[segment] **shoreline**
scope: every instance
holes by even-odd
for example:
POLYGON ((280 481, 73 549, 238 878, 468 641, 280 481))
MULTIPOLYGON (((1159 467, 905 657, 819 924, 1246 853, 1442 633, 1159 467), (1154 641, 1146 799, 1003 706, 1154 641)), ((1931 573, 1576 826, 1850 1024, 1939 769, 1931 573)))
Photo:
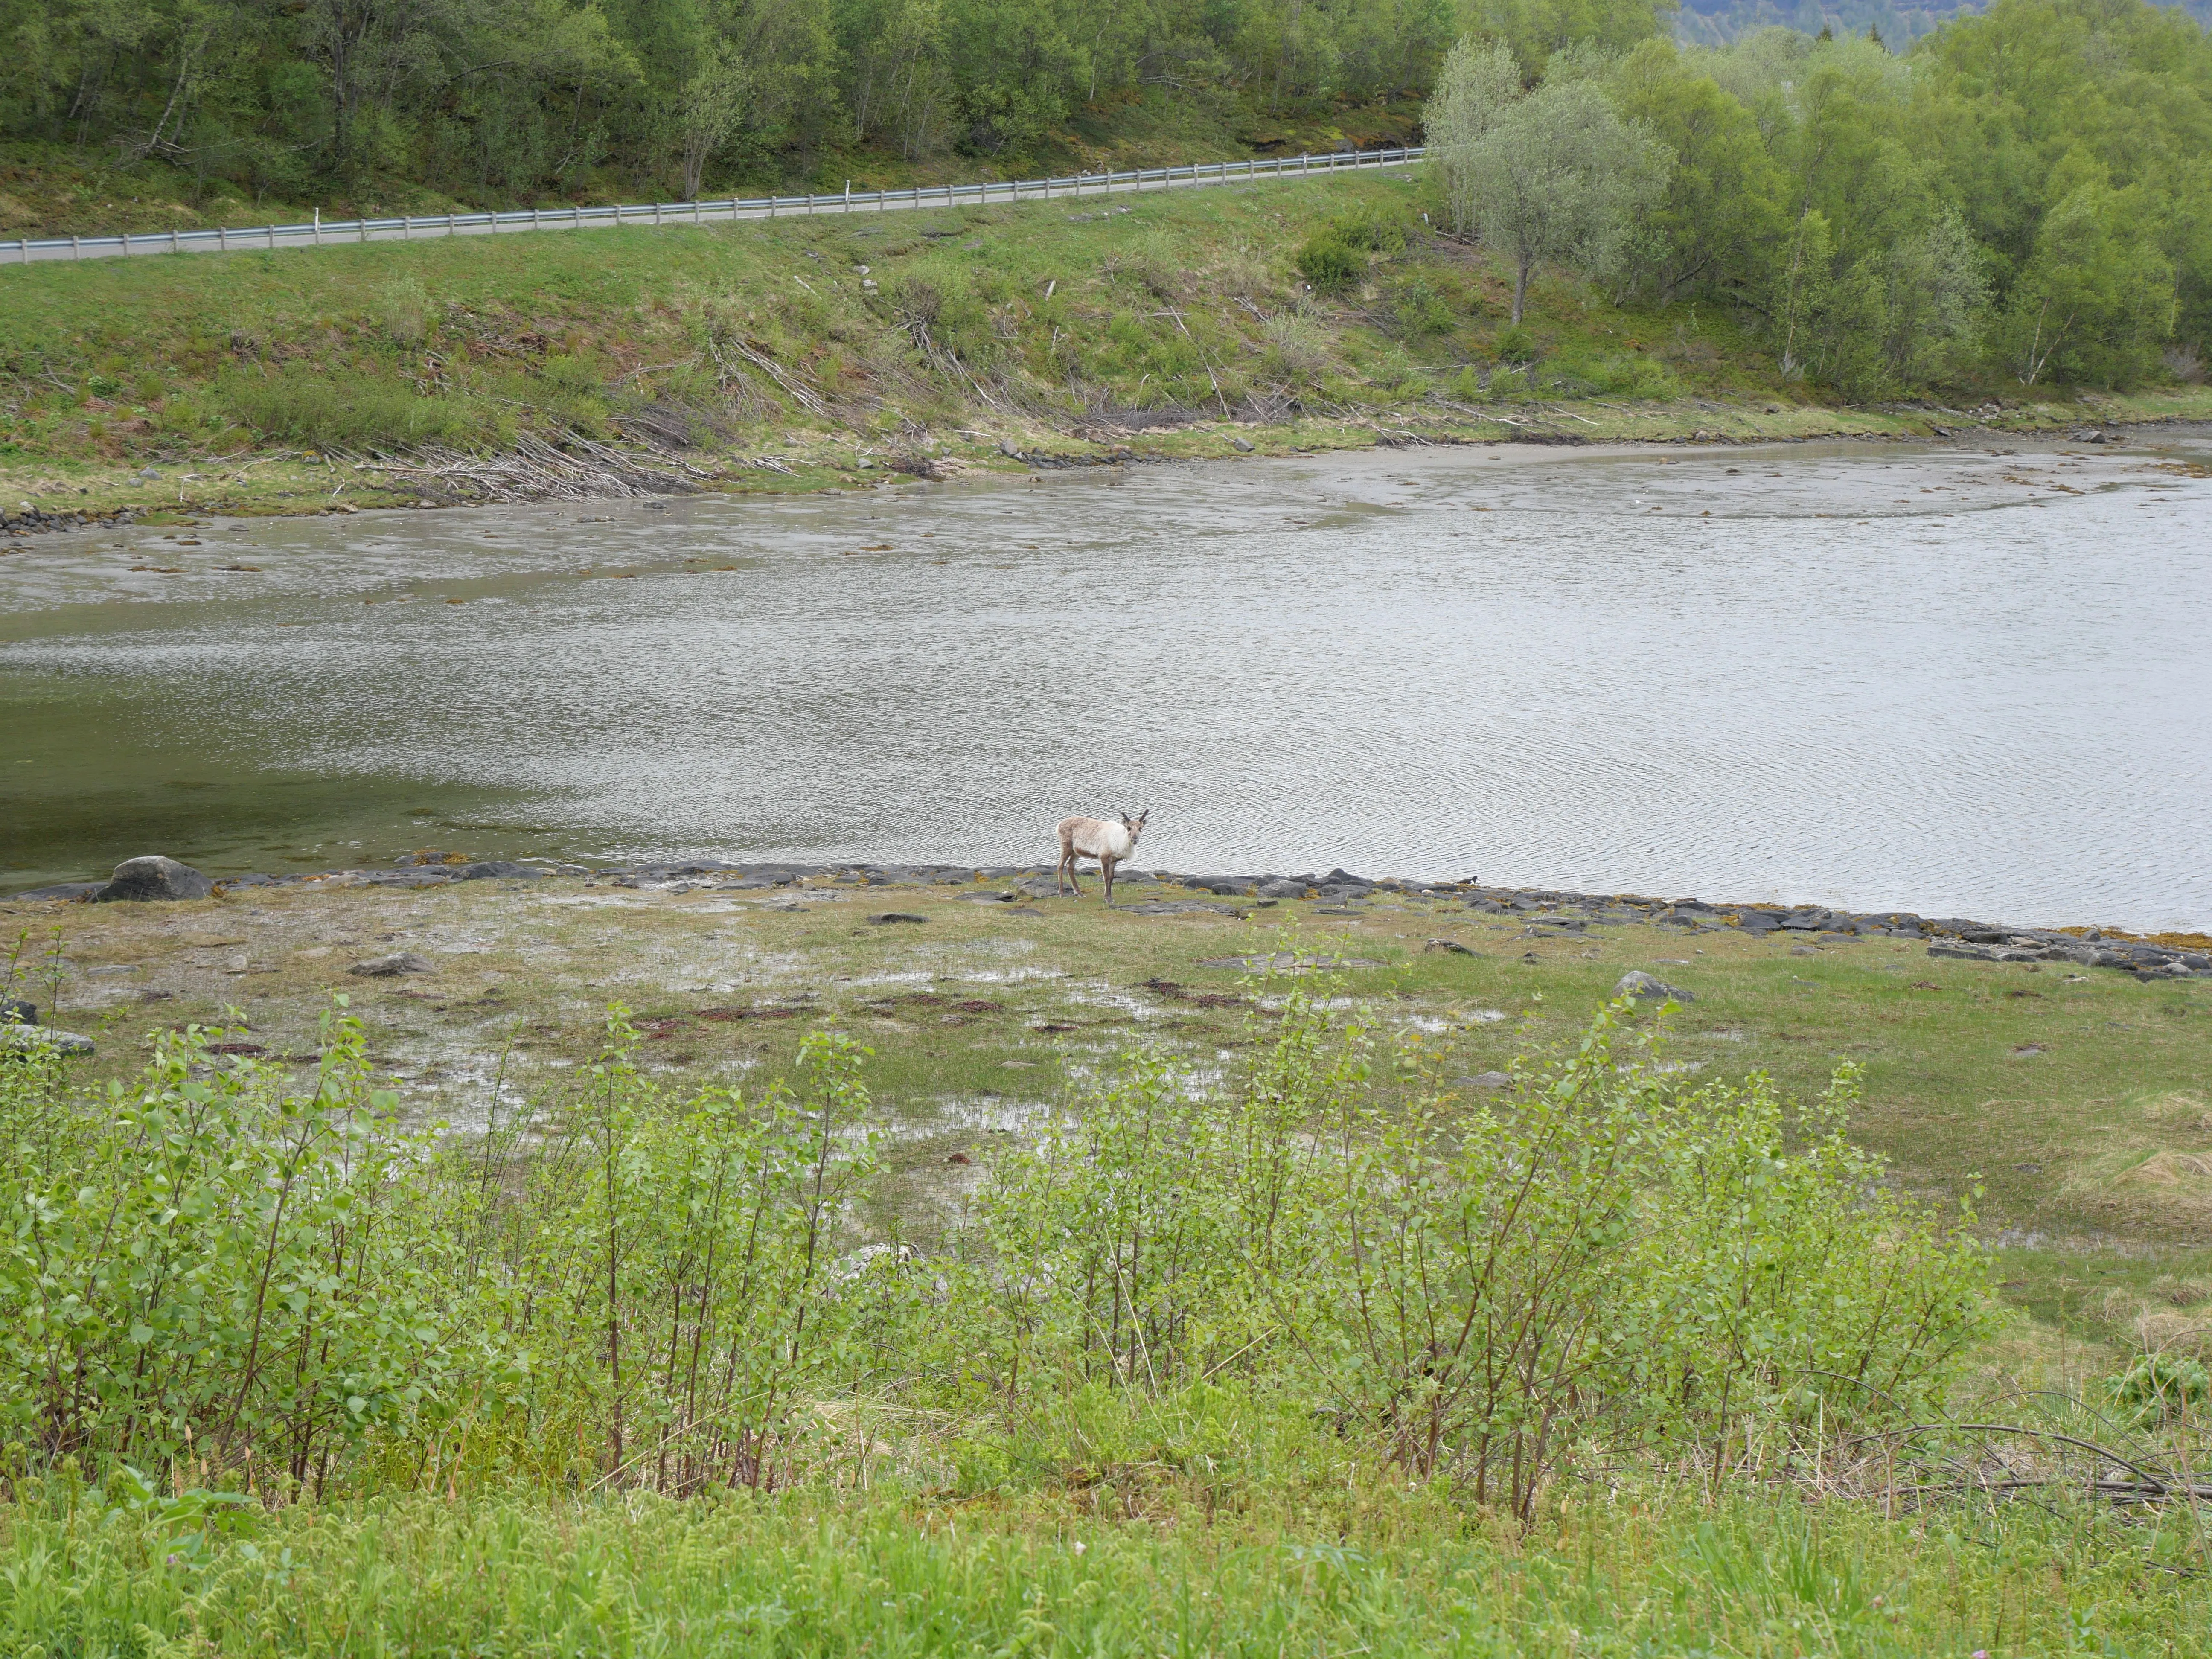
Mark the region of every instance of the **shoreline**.
MULTIPOLYGON (((1455 903, 1473 913, 1522 918, 1540 936, 1581 933, 1594 921, 1641 922, 1676 927, 1686 936, 1728 929, 1758 939, 1785 934, 1805 941, 1874 937, 1928 942, 1929 956, 1999 963, 2052 963, 2118 969, 2143 979, 2212 979, 2212 936, 2185 933, 2136 934, 2095 926, 2039 928, 1896 910, 1856 912, 1776 902, 1716 902, 1491 885, 1474 878, 1441 880, 1364 877, 1335 867, 1325 873, 1222 875, 1129 869, 1117 872, 1115 887, 1139 889, 1139 898, 1115 907, 1133 915, 1214 914, 1244 919, 1286 901, 1319 902, 1310 915, 1352 915, 1376 896, 1455 903)), ((553 880, 670 893, 846 888, 969 890, 948 897, 1025 906, 1054 896, 1054 872, 1042 865, 736 862, 707 860, 591 866, 543 859, 477 860, 434 853, 408 857, 392 866, 273 876, 258 872, 211 878, 211 900, 264 890, 418 891, 485 879, 520 884, 553 880)), ((0 897, 0 905, 93 902, 106 882, 56 883, 0 897)), ((1097 876, 1087 872, 1086 901, 1098 892, 1097 876)))
MULTIPOLYGON (((1541 404, 1502 406, 1494 416, 1461 406, 1440 413, 1417 406, 1273 423, 1195 416, 1184 422, 969 434, 970 442, 937 444, 931 452, 874 453, 848 434, 793 445, 788 459, 700 449, 673 457, 641 451, 623 477, 601 470, 602 488, 547 477, 539 487, 491 492, 398 461, 343 462, 312 451, 265 450, 199 464, 205 473, 120 462, 100 469, 58 459, 0 459, 0 557, 43 534, 189 524, 203 515, 247 519, 345 516, 377 509, 412 511, 714 495, 790 496, 878 489, 905 482, 955 482, 1091 467, 1308 458, 1321 454, 1428 447, 1747 447, 1842 441, 1942 447, 1978 439, 2124 446, 2150 433, 2212 434, 2212 397, 2185 387, 2166 395, 2188 407, 2162 410, 2148 393, 2124 399, 2086 393, 2075 406, 2045 402, 1990 415, 1936 407, 1726 406, 1711 402, 1603 406, 1604 422, 1541 404), (64 474, 60 495, 27 482, 30 473, 64 474)), ((488 471, 501 458, 479 458, 488 471)))

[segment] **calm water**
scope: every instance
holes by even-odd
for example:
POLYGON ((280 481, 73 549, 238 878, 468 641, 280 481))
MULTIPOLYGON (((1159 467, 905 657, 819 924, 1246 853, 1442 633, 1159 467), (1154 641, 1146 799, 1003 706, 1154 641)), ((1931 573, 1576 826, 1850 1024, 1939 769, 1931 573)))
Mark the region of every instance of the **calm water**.
POLYGON ((2183 436, 2121 449, 1836 447, 1698 453, 1437 450, 882 489, 843 496, 375 514, 35 539, 0 561, 0 888, 99 872, 122 856, 162 849, 220 872, 362 863, 428 844, 489 854, 1042 860, 1066 811, 1152 809, 1141 864, 1227 871, 1358 870, 1734 899, 1771 896, 2034 921, 2212 925, 2212 480, 2187 474, 2212 444, 2183 436))

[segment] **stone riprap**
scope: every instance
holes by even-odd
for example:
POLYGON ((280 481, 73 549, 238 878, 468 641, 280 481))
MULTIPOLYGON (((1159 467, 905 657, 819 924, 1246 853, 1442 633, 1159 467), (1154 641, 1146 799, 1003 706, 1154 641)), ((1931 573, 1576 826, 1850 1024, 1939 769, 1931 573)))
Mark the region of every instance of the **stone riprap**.
MULTIPOLYGON (((1225 875, 1121 870, 1116 884, 1145 890, 1139 901, 1116 908, 1156 916, 1201 909, 1243 915, 1293 899, 1316 900, 1336 908, 1367 902, 1421 899, 1444 907, 1523 920, 1533 936, 1579 934, 1593 927, 1653 922, 1691 934, 1725 928, 1754 935, 1830 940, 1877 937, 1928 941, 1930 956, 2003 963, 2057 963, 2120 970, 2147 978, 2212 977, 2212 952, 2087 929, 2076 933, 1892 911, 1855 913, 1809 905, 1724 902, 1487 885, 1473 877, 1452 881, 1365 877, 1336 867, 1322 873, 1225 875), (1167 888, 1209 896, 1216 902, 1164 896, 1167 888)), ((392 867, 284 875, 250 874, 214 879, 214 892, 276 886, 423 888, 473 880, 534 881, 561 877, 595 884, 673 892, 825 887, 987 887, 969 896, 1010 904, 1054 896, 1054 872, 1048 866, 892 863, 736 863, 708 859, 598 866, 544 860, 477 860, 462 854, 431 851, 404 855, 392 867)), ((13 899, 64 901, 101 896, 114 883, 64 883, 13 895, 13 899)), ((1084 890, 1096 897, 1096 877, 1084 890)))

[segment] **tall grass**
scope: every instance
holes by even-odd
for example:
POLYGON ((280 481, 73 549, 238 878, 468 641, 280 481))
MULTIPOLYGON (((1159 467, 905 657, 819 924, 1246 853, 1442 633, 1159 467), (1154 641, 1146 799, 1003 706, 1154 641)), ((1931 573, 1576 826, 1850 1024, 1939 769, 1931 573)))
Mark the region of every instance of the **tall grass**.
POLYGON ((712 1655, 1209 1656, 1676 1656, 2128 1655, 2133 1659, 2189 1659, 2212 1612, 2203 1580, 2175 1577, 2175 1528, 2137 1528, 2071 1508, 1942 1514, 1910 1528, 1850 1505, 1815 1510, 1749 1493, 1699 1505, 1642 1491, 1603 1494, 1527 1536, 1457 1511, 1438 1494, 1389 1493, 1299 1522, 1193 1507, 1157 1514, 1153 1524, 1114 1524, 1049 1500, 1017 1508, 882 1493, 842 1505, 742 1495, 680 1504, 644 1494, 568 1498, 405 1499, 243 1516, 218 1528, 87 1501, 58 1487, 0 1516, 0 1652, 76 1656, 712 1655))

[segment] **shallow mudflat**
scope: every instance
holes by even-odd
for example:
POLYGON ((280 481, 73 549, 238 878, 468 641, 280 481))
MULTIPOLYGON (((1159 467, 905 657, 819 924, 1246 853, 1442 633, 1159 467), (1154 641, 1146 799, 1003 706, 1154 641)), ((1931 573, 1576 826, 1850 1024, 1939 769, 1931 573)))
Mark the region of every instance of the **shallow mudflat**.
POLYGON ((2140 434, 2127 444, 1433 449, 927 484, 841 495, 382 514, 46 538, 0 563, 0 702, 15 749, 0 776, 0 863, 15 887, 87 875, 155 846, 220 872, 373 860, 428 842, 567 858, 1037 858, 1042 825, 1069 810, 1153 807, 1146 853, 1176 868, 1351 867, 1449 873, 1521 885, 1689 893, 2151 928, 2212 923, 2208 824, 2212 553, 2194 530, 2212 499, 2202 440, 2140 434))
POLYGON ((1669 1060, 1688 1074, 1731 1078, 1760 1068, 1807 1097, 1846 1058, 1867 1067, 1867 1097, 1854 1133, 1897 1158, 1899 1179, 1929 1195, 1960 1194, 1980 1176, 1989 1224, 2018 1243, 2014 1293, 2050 1310, 2094 1299, 2212 1247, 2212 1123, 2202 1092, 2212 1043, 2212 978, 2136 972, 1868 919, 1745 927, 1741 907, 1705 913, 1633 900, 1330 885, 1281 899, 1136 880, 1116 908, 1048 896, 1049 878, 872 878, 851 871, 767 878, 712 872, 459 881, 411 888, 331 882, 237 890, 201 902, 139 905, 0 901, 0 925, 29 933, 15 990, 99 1045, 82 1067, 118 1078, 144 1061, 159 1030, 192 1022, 232 1024, 227 1062, 308 1068, 331 994, 349 996, 410 1116, 465 1127, 559 1105, 578 1066, 600 1051, 609 1004, 633 1012, 645 1065, 678 1087, 714 1081, 755 1089, 787 1069, 802 1034, 819 1025, 854 1030, 876 1050, 867 1079, 893 1132, 898 1201, 921 1228, 983 1177, 997 1139, 1079 1102, 1084 1087, 1133 1044, 1163 1049, 1198 1081, 1231 1069, 1281 987, 1252 979, 1243 964, 1299 949, 1338 963, 1328 994, 1427 1053, 1437 1087, 1468 1104, 1494 1097, 1516 1055, 1570 1036, 1630 970, 1687 990, 1669 1060), (396 972, 352 972, 411 956, 396 972))

